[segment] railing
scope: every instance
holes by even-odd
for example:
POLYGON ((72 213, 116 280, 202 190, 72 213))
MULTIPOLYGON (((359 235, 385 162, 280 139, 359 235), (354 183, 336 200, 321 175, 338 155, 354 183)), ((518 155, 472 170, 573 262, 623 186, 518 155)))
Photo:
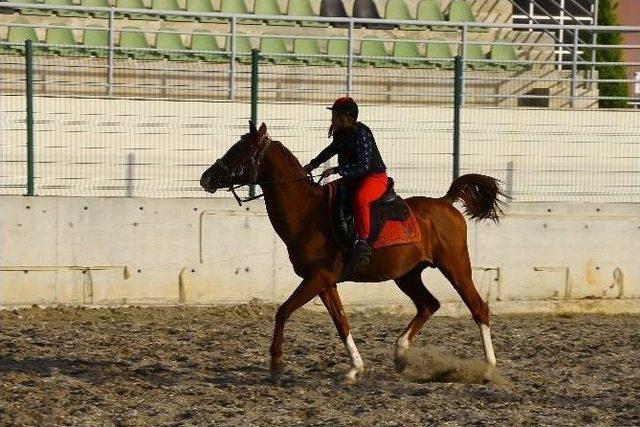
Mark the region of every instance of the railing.
MULTIPOLYGON (((556 14, 548 10, 541 4, 532 0, 525 0, 528 4, 528 8, 524 8, 519 4, 518 0, 509 0, 520 14, 514 13, 513 18, 515 22, 523 19, 527 20, 531 23, 542 24, 541 20, 550 20, 552 24, 563 26, 567 23, 575 25, 596 25, 598 22, 598 0, 590 0, 590 10, 585 9, 577 0, 549 0, 551 4, 558 8, 558 13, 556 14), (578 11, 576 16, 568 10, 570 7, 578 11)), ((556 41, 561 45, 565 42, 567 34, 573 39, 571 31, 564 28, 557 29, 557 36, 553 36, 556 41)), ((561 60, 565 54, 571 54, 571 51, 566 51, 561 46, 555 50, 559 60, 561 60)), ((591 43, 596 44, 597 40, 595 31, 591 35, 591 43)), ((591 61, 595 61, 595 56, 592 52, 591 61)), ((593 66, 591 72, 592 76, 595 70, 593 66)), ((562 65, 558 65, 559 69, 562 65)), ((585 52, 578 52, 582 54, 585 52)))
MULTIPOLYGON (((53 46, 35 42, 32 65, 23 54, 0 55, 0 194, 92 196, 200 197, 199 174, 245 132, 252 92, 260 99, 251 116, 267 123, 271 135, 283 141, 303 162, 311 158, 326 144, 326 103, 346 93, 360 101, 363 120, 372 127, 401 194, 441 195, 451 182, 451 174, 475 172, 490 174, 504 181, 510 195, 519 201, 574 201, 639 202, 640 188, 637 165, 640 136, 636 111, 597 109, 602 101, 637 102, 638 95, 604 95, 598 91, 598 85, 635 82, 634 77, 607 79, 588 73, 591 67, 619 66, 631 72, 640 62, 587 61, 577 53, 602 49, 640 49, 637 45, 610 46, 583 42, 582 32, 640 32, 640 27, 560 26, 322 18, 304 19, 347 23, 347 29, 332 29, 318 38, 311 35, 268 35, 277 38, 311 38, 323 41, 343 40, 349 48, 342 54, 261 53, 259 74, 253 74, 248 52, 239 50, 240 37, 249 36, 256 42, 267 35, 255 32, 240 34, 238 19, 300 19, 296 17, 212 14, 206 15, 228 18, 230 23, 216 26, 218 37, 229 37, 229 49, 203 52, 224 57, 222 62, 160 60, 156 53, 203 54, 189 49, 124 48, 117 43, 118 35, 129 31, 115 19, 115 12, 160 12, 109 8, 109 45, 103 48, 104 57, 37 56, 40 49, 53 46), (357 28, 362 23, 422 24, 455 27, 447 40, 432 40, 431 33, 417 32, 409 38, 372 37, 376 32, 357 28), (406 40, 419 43, 422 49, 431 45, 453 47, 451 56, 389 56, 388 46, 406 40), (543 29, 574 28, 575 39, 562 45, 573 53, 570 58, 553 59, 554 39, 543 36, 543 29), (516 59, 472 56, 475 46, 511 46, 519 53, 516 59), (384 55, 362 55, 357 46, 369 40, 381 41, 388 50, 384 55), (146 52, 159 59, 149 61, 132 59, 130 52, 146 52), (454 55, 459 55, 459 79, 454 79, 454 55), (483 28, 489 31, 476 36, 472 28, 483 28), (279 59, 304 61, 277 65, 279 59), (321 66, 311 66, 312 60, 327 61, 321 66), (34 89, 25 97, 25 82, 34 89)), ((61 26, 45 24, 12 24, 43 29, 61 26)), ((62 9, 44 6, 22 5, 31 8, 62 9)), ((164 31, 150 29, 143 32, 156 35, 164 31)), ((60 45, 70 49, 83 49, 77 45, 60 45)), ((87 26, 64 27, 83 30, 87 26)))
MULTIPOLYGON (((581 34, 595 34, 599 32, 640 32, 640 27, 607 27, 576 25, 494 24, 477 22, 403 21, 345 18, 305 17, 305 20, 345 24, 349 27, 341 35, 339 29, 324 37, 268 35, 273 38, 313 38, 325 41, 339 39, 347 42, 349 48, 343 57, 345 66, 324 70, 317 76, 344 82, 344 86, 334 85, 327 92, 364 95, 358 84, 383 75, 382 71, 361 70, 357 65, 357 61, 366 60, 398 61, 395 56, 363 56, 357 53, 356 46, 365 40, 376 40, 389 45, 400 40, 396 38, 373 38, 357 28, 362 24, 390 24, 395 26, 407 24, 455 28, 455 37, 444 41, 417 36, 401 40, 423 44, 454 46, 452 57, 430 59, 438 61, 439 69, 449 70, 453 69, 453 56, 459 54, 466 65, 486 72, 465 75, 465 86, 473 82, 477 87, 475 99, 483 99, 485 105, 517 105, 544 99, 549 106, 595 106, 603 98, 594 90, 601 81, 596 72, 589 72, 601 66, 614 65, 630 68, 639 66, 638 62, 608 63, 595 61, 595 55, 588 61, 579 53, 608 49, 640 49, 640 46, 612 46, 583 42, 581 34), (498 45, 509 46, 519 53, 518 60, 502 59, 498 60, 469 55, 470 49, 480 46, 491 49, 498 45), (573 38, 570 42, 559 43, 551 39, 527 37, 525 31, 539 32, 571 31, 573 38), (516 89, 511 91, 502 89, 515 85, 522 87, 541 85, 550 90, 529 93, 516 89), (549 58, 549 52, 557 48, 571 53, 570 57, 549 58), (490 31, 490 40, 473 36, 472 30, 478 28, 490 31), (500 68, 520 68, 519 72, 495 73, 500 68), (494 40, 493 33, 502 35, 505 40, 494 40)), ((58 85, 81 85, 95 89, 101 85, 106 96, 127 96, 126 90, 139 91, 135 96, 162 97, 179 87, 184 98, 199 97, 195 92, 202 91, 202 79, 218 82, 203 91, 215 99, 245 99, 248 87, 246 66, 238 63, 238 59, 247 58, 250 53, 237 51, 238 37, 262 38, 264 34, 238 33, 238 21, 275 19, 295 22, 301 18, 284 15, 273 16, 206 13, 196 15, 186 12, 106 8, 93 8, 4 3, 2 7, 10 9, 25 8, 53 10, 71 10, 108 13, 109 44, 104 65, 93 62, 84 64, 80 62, 69 66, 88 70, 95 75, 95 67, 104 68, 104 80, 74 81, 63 76, 52 82, 42 82, 41 89, 58 85), (212 18, 223 18, 229 21, 228 30, 213 35, 230 38, 230 48, 215 53, 226 56, 226 65, 204 67, 196 65, 148 62, 144 64, 120 60, 117 56, 124 51, 116 42, 117 36, 132 30, 121 28, 114 16, 128 13, 144 13, 150 15, 198 16, 212 18), (167 73, 179 73, 183 79, 172 87, 165 84, 136 82, 137 77, 127 80, 126 75, 139 76, 145 71, 148 80, 162 80, 167 73), (193 83, 188 82, 187 75, 193 76, 193 83), (238 91, 246 93, 238 98, 238 91), (151 93, 145 94, 147 88, 151 93)), ((425 72, 405 72, 391 73, 390 80, 396 79, 440 86, 452 81, 449 73, 425 72)), ((288 94, 309 92, 326 93, 328 88, 312 88, 310 83, 304 87, 272 89, 266 86, 264 91, 277 93, 280 100, 287 100, 288 94)), ((287 71, 277 70, 278 75, 294 78, 311 77, 307 72, 288 67, 287 71)), ((377 92, 367 88, 366 93, 394 99, 395 89, 377 92)), ((425 93, 408 93, 396 98, 401 102, 420 98, 425 93)), ((56 29, 55 25, 14 24, 5 25, 56 29)), ((609 83, 624 83, 631 85, 633 78, 608 80, 609 83)), ((294 58, 294 53, 273 53, 271 57, 294 58)), ((48 65, 46 59, 40 59, 38 66, 55 68, 56 64, 48 65)), ((425 57, 403 58, 403 60, 423 61, 425 57)), ((438 97, 438 90, 428 90, 430 97, 438 97)), ((169 52, 193 54, 192 50, 177 50, 169 52)), ((146 30, 146 34, 160 34, 162 30, 146 30)), ((317 57, 327 59, 337 57, 322 53, 317 57)), ((453 87, 444 91, 447 99, 453 87)), ((180 34, 191 35, 194 31, 184 31, 180 34)), ((146 51, 128 47, 128 51, 146 51)), ((44 80, 51 73, 42 72, 44 80)), ((70 25, 70 29, 87 29, 70 25)), ((4 61, 9 65, 16 66, 20 64, 4 61)), ((43 45, 35 43, 36 50, 43 45)), ((153 47, 149 52, 158 52, 153 47)), ((307 60, 315 55, 306 55, 307 60)), ((72 48, 79 46, 61 46, 72 48)))

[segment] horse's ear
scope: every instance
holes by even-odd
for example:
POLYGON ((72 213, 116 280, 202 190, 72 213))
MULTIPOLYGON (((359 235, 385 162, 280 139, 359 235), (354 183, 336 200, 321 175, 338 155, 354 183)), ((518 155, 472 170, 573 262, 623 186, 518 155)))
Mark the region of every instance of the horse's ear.
POLYGON ((249 120, 250 133, 252 134, 256 134, 257 132, 256 126, 255 125, 252 120, 249 120))
POLYGON ((267 129, 265 123, 262 123, 258 131, 259 134, 262 135, 266 133, 267 129))

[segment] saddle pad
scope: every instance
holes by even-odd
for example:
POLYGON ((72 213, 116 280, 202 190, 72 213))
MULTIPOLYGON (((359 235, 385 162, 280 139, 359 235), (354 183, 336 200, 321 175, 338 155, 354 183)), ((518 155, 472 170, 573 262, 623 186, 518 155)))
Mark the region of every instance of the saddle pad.
POLYGON ((377 249, 389 246, 403 244, 414 243, 420 240, 421 236, 421 232, 414 214, 409 208, 409 216, 406 220, 402 221, 386 220, 376 240, 372 246, 373 249, 377 249))
MULTIPOLYGON (((374 249, 378 249, 394 245, 414 243, 421 239, 421 232, 416 219, 411 209, 407 206, 409 211, 409 215, 407 219, 403 221, 386 220, 376 240, 371 247, 374 249)), ((336 193, 337 182, 334 181, 324 185, 324 188, 327 193, 329 215, 332 226, 332 231, 336 241, 341 242, 338 234, 336 230, 336 226, 334 214, 332 207, 336 193)))

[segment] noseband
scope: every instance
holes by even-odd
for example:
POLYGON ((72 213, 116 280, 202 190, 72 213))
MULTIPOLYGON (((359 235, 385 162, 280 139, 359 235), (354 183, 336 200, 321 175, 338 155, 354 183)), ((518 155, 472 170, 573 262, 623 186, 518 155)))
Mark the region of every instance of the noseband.
MULTIPOLYGON (((249 163, 251 168, 250 171, 250 183, 235 186, 231 185, 229 188, 241 207, 242 202, 250 201, 262 197, 263 194, 256 195, 242 200, 237 194, 235 190, 246 185, 254 185, 258 184, 257 179, 261 163, 265 156, 273 141, 269 138, 268 134, 265 133, 257 144, 262 144, 262 147, 256 156, 251 156, 249 163)), ((238 171, 229 167, 220 159, 219 159, 213 164, 218 166, 229 175, 229 177, 233 179, 238 173, 238 171)))

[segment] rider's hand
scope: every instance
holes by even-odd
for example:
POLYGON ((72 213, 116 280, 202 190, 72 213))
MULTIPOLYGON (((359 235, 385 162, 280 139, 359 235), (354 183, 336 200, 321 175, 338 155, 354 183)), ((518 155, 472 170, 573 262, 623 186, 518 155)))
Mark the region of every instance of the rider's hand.
POLYGON ((308 164, 303 167, 303 170, 307 175, 311 175, 314 168, 313 167, 311 164, 308 164))
POLYGON ((326 178, 333 174, 337 173, 336 168, 332 168, 334 167, 324 170, 321 175, 323 177, 321 178, 326 178))

